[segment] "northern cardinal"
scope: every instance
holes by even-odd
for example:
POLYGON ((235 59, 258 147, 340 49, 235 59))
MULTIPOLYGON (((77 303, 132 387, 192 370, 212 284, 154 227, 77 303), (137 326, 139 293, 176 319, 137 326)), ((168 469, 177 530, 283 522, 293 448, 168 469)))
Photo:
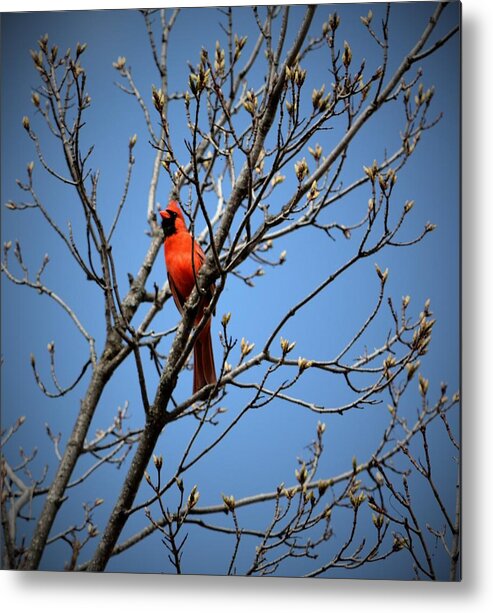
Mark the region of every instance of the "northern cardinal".
MULTIPOLYGON (((205 259, 205 255, 199 244, 192 237, 187 228, 184 216, 177 202, 172 199, 165 211, 160 211, 161 223, 164 234, 164 253, 168 279, 171 291, 178 310, 183 314, 183 306, 196 284, 195 279, 205 259)), ((196 339, 194 347, 194 370, 193 393, 197 392, 208 384, 216 383, 216 377, 211 336, 211 320, 210 317, 196 339)), ((210 300, 213 290, 212 286, 210 293, 200 301, 196 318, 195 325, 201 320, 206 305, 210 300)))

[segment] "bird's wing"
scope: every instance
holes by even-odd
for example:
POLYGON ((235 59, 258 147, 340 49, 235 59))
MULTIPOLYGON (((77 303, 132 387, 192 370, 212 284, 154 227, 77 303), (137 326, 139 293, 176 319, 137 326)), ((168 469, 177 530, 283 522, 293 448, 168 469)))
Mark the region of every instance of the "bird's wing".
MULTIPOLYGON (((195 241, 195 255, 198 259, 200 263, 199 268, 201 267, 206 258, 206 256, 200 245, 195 241)), ((208 304, 211 300, 215 292, 216 288, 213 283, 210 287, 209 292, 206 297, 202 299, 202 303, 208 304)), ((213 315, 215 315, 215 308, 212 312, 213 315)))
POLYGON ((181 295, 176 286, 172 278, 169 273, 167 275, 170 288, 175 304, 181 314, 183 314, 183 305, 186 301, 185 297, 181 295))
POLYGON ((198 259, 199 263, 198 269, 202 265, 205 260, 205 254, 203 250, 199 244, 195 240, 194 247, 194 254, 197 259, 198 259))

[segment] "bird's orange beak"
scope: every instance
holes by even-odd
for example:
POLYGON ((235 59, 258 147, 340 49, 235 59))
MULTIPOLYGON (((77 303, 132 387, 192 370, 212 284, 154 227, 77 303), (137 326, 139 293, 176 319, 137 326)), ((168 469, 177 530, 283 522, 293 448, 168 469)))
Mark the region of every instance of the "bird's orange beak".
POLYGON ((167 210, 160 210, 159 213, 162 219, 169 219, 170 217, 170 216, 167 210))

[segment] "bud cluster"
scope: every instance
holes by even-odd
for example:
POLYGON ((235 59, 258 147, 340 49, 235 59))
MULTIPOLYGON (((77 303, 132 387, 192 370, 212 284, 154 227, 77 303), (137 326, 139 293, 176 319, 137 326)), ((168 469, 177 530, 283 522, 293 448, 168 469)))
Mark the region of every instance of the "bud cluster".
POLYGON ((282 337, 281 336, 280 343, 283 356, 287 355, 288 353, 292 351, 292 350, 296 344, 296 342, 292 342, 282 337))
POLYGON ((47 51, 48 46, 48 42, 49 38, 47 33, 46 33, 39 39, 38 44, 41 50, 46 53, 47 51))
POLYGON ((416 371, 420 368, 420 362, 421 361, 417 360, 414 362, 410 362, 406 364, 407 376, 407 380, 410 381, 413 377, 416 371))
POLYGON ((94 526, 90 521, 87 525, 87 529, 88 535, 91 539, 92 538, 96 537, 99 533, 99 532, 96 526, 94 526))
POLYGON ((390 369, 396 365, 396 359, 391 355, 390 355, 385 358, 383 362, 384 374, 388 379, 391 375, 390 369))
POLYGON ((378 265, 379 264, 375 264, 375 268, 378 276, 382 283, 385 283, 388 277, 388 269, 387 267, 383 273, 378 265))
POLYGON ((404 207, 404 212, 407 214, 413 208, 414 204, 414 200, 409 200, 405 202, 404 207))
POLYGON ((316 148, 308 147, 308 152, 312 155, 316 162, 318 162, 321 158, 323 150, 321 146, 317 143, 315 147, 316 148))
POLYGON ((276 175, 275 175, 271 181, 271 186, 274 187, 279 184, 285 181, 286 177, 284 175, 278 174, 276 175))
POLYGON ((329 108, 331 95, 330 91, 324 98, 325 86, 324 84, 318 89, 314 88, 312 92, 312 103, 314 111, 324 112, 329 108))
POLYGON ((234 496, 230 496, 222 495, 222 498, 225 505, 226 505, 227 511, 234 511, 236 504, 234 496))
POLYGON ((305 158, 302 159, 302 160, 295 163, 294 168, 296 176, 299 182, 301 183, 305 177, 309 174, 309 170, 308 165, 305 158))
POLYGON ((350 501, 354 509, 356 509, 366 500, 366 496, 363 492, 359 492, 361 493, 355 494, 351 493, 349 496, 350 501))
POLYGON ((288 113, 291 117, 295 117, 297 110, 297 103, 295 102, 292 103, 288 101, 286 101, 286 108, 288 113))
POLYGON ((223 327, 226 327, 228 324, 231 318, 231 312, 227 312, 229 313, 224 314, 222 318, 222 323, 223 327))
POLYGON ((373 13, 371 9, 370 9, 366 17, 362 16, 360 18, 361 22, 367 27, 369 26, 373 18, 373 13))
POLYGON ((429 380, 424 377, 423 377, 420 372, 418 379, 419 381, 419 385, 418 385, 421 396, 426 396, 429 386, 429 380))
POLYGON ((398 534, 394 534, 393 537, 393 550, 396 551, 402 550, 403 548, 407 548, 409 545, 407 540, 402 536, 398 534))
POLYGON ((308 478, 308 472, 305 464, 304 461, 300 469, 296 469, 295 472, 295 476, 300 485, 304 485, 306 482, 308 478))
POLYGON ((340 24, 340 18, 336 12, 333 14, 329 14, 328 26, 331 31, 334 32, 336 31, 340 24))
POLYGON ((160 89, 156 89, 153 85, 152 92, 153 103, 156 109, 159 113, 162 113, 164 108, 165 102, 165 97, 163 91, 160 89))
POLYGON ((37 52, 31 49, 30 53, 36 68, 39 72, 43 70, 43 54, 41 50, 37 52))
POLYGON ((216 41, 215 55, 214 68, 218 75, 223 75, 225 71, 225 51, 220 45, 219 41, 216 41))
POLYGON ((126 58, 123 56, 119 56, 116 61, 112 64, 114 68, 120 71, 121 71, 125 68, 126 62, 126 58))
POLYGON ((163 460, 162 456, 153 455, 153 462, 158 472, 159 471, 160 471, 163 465, 163 460))
POLYGON ((359 75, 356 82, 358 83, 359 91, 361 94, 363 102, 367 97, 371 88, 371 81, 365 84, 362 75, 359 75))
POLYGON ((305 504, 309 504, 313 507, 315 505, 316 501, 315 496, 312 490, 308 490, 310 491, 304 491, 303 496, 303 500, 305 504))
POLYGON ((433 319, 427 320, 424 313, 419 326, 414 332, 411 346, 413 350, 417 351, 419 355, 424 355, 427 351, 428 345, 431 340, 431 334, 433 326, 435 322, 433 319))
POLYGON ((302 357, 298 357, 298 362, 299 372, 301 373, 312 366, 314 361, 310 361, 302 357))
POLYGON ((363 165, 363 169, 365 173, 373 184, 379 172, 379 167, 376 160, 374 160, 372 165, 370 167, 364 166, 363 165))
POLYGON ((348 42, 344 40, 344 50, 342 56, 342 61, 345 68, 347 69, 351 63, 352 59, 352 51, 348 42))
POLYGON ((246 94, 245 101, 244 99, 243 106, 250 115, 254 116, 257 108, 258 103, 258 99, 253 90, 249 90, 246 94))
POLYGON ((320 497, 324 495, 327 489, 332 485, 332 481, 330 479, 328 480, 324 480, 319 482, 318 488, 318 492, 320 497))
POLYGON ((380 187, 383 192, 387 191, 388 188, 394 186, 397 180, 397 176, 394 170, 391 167, 386 174, 380 173, 377 174, 378 183, 380 187))
POLYGON ((247 41, 247 36, 240 37, 239 38, 237 34, 235 34, 234 39, 234 46, 235 48, 233 61, 236 62, 239 58, 241 54, 241 52, 245 45, 247 41))
POLYGON ((424 87, 421 82, 418 87, 418 92, 415 96, 415 103, 418 107, 425 103, 428 105, 431 101, 434 95, 434 91, 435 91, 434 87, 431 87, 424 92, 424 87))
POLYGON ((85 51, 87 47, 87 43, 82 43, 78 42, 76 46, 76 55, 77 57, 81 55, 85 51))
POLYGON ((194 485, 189 495, 187 502, 187 509, 189 510, 193 509, 196 505, 199 499, 200 495, 197 489, 197 485, 194 485))
POLYGON ((161 162, 161 164, 166 171, 169 172, 170 166, 172 159, 172 157, 169 151, 168 151, 165 158, 161 162))
POLYGON ((296 492, 296 488, 294 487, 292 488, 288 488, 290 489, 285 488, 282 490, 282 494, 289 500, 290 500, 295 497, 296 492))
POLYGON ((255 343, 250 343, 242 337, 240 345, 241 349, 241 353, 242 357, 246 356, 251 353, 255 345, 255 343))
POLYGON ((379 514, 379 515, 372 514, 372 521, 377 530, 379 530, 383 527, 384 518, 383 514, 379 514))
POLYGON ((76 79, 84 73, 84 70, 82 66, 77 62, 75 62, 71 61, 70 66, 70 67, 75 78, 76 79))
POLYGON ((189 78, 189 86, 191 91, 194 96, 198 97, 205 88, 207 87, 210 75, 210 69, 206 69, 202 61, 199 68, 198 73, 190 73, 189 78))
POLYGON ((309 192, 307 193, 307 197, 308 201, 312 201, 316 199, 319 196, 320 192, 318 189, 317 182, 318 181, 314 180, 311 185, 309 192))
POLYGON ((293 67, 286 66, 285 71, 286 79, 291 82, 299 88, 301 88, 305 80, 306 76, 306 70, 301 68, 297 62, 293 67))

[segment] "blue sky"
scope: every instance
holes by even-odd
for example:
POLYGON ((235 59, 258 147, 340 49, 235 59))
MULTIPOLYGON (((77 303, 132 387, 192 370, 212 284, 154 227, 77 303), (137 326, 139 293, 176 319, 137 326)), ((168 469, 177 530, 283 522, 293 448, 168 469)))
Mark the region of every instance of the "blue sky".
MULTIPOLYGON (((84 143, 96 143, 92 167, 101 169, 99 200, 105 222, 110 223, 123 187, 128 138, 137 132, 135 176, 115 239, 115 257, 123 287, 127 272, 135 272, 147 247, 145 212, 153 152, 147 141, 144 122, 135 103, 113 85, 118 76, 111 63, 124 54, 143 93, 150 101, 151 84, 157 83, 142 17, 135 11, 16 14, 2 15, 2 110, 1 203, 20 198, 14 179, 25 177, 25 167, 35 154, 20 122, 26 114, 41 128, 41 120, 34 118, 29 96, 38 79, 28 52, 45 31, 62 51, 80 41, 89 44, 84 58, 92 104, 87 114, 84 143)), ((441 122, 423 137, 419 150, 399 176, 393 201, 415 200, 416 204, 403 236, 412 237, 429 220, 438 226, 420 245, 404 250, 386 250, 375 258, 382 269, 389 268, 388 293, 398 302, 407 293, 417 314, 428 297, 437 320, 432 349, 423 361, 423 371, 437 394, 440 381, 447 381, 452 393, 459 385, 459 41, 457 36, 423 63, 425 85, 437 88, 432 108, 445 113, 441 122)), ((60 381, 71 382, 86 357, 85 344, 64 313, 47 299, 24 288, 12 287, 2 278, 2 428, 22 414, 28 421, 5 453, 16 454, 16 444, 27 450, 38 446, 39 470, 46 462, 52 471, 56 457, 43 429, 46 422, 66 440, 72 426, 87 382, 87 375, 70 396, 56 401, 45 399, 32 378, 28 356, 34 352, 43 375, 49 375, 46 344, 56 342, 60 381)), ((297 458, 312 439, 319 416, 275 402, 266 410, 249 413, 239 429, 185 480, 188 488, 198 483, 202 504, 220 503, 221 492, 238 498, 293 481, 297 458)), ((334 243, 311 229, 277 242, 275 252, 287 251, 287 264, 258 279, 253 290, 232 279, 218 304, 218 314, 232 311, 231 333, 261 345, 285 310, 324 279, 350 253, 350 243, 339 237, 334 243)), ((373 260, 364 263, 321 295, 283 330, 283 336, 297 341, 298 354, 317 359, 336 354, 367 315, 378 289, 373 260)), ((99 295, 85 281, 38 213, 13 213, 2 207, 2 240, 20 240, 26 262, 35 270, 46 252, 51 256, 45 282, 76 308, 80 318, 102 346, 104 328, 99 295)), ((372 448, 387 419, 385 403, 380 409, 327 418, 326 453, 320 473, 330 476, 348 468, 353 455, 363 458, 372 448)), ((217 25, 220 15, 213 9, 186 9, 178 17, 170 49, 170 91, 181 90, 187 82, 186 60, 197 63, 201 45, 211 50, 222 34, 217 25)), ((398 104, 372 120, 352 144, 344 181, 360 177, 362 168, 398 146, 403 111, 398 104)), ((129 401, 131 428, 144 423, 133 363, 128 363, 117 373, 102 398, 91 432, 109 425, 117 407, 129 401)), ((432 8, 431 3, 403 3, 392 6, 390 68, 395 67, 422 29, 432 8)), ((72 496, 61 512, 54 530, 81 519, 81 502, 103 496, 106 501, 95 518, 101 529, 124 471, 105 470, 72 496)), ((185 552, 184 563, 189 572, 223 573, 232 541, 194 532, 194 545, 185 552), (217 554, 204 561, 204 552, 213 547, 217 554)), ((70 219, 79 235, 82 227, 76 200, 69 190, 43 174, 36 163, 35 178, 39 193, 63 228, 70 219)), ((337 6, 341 19, 339 40, 349 39, 355 59, 367 58, 367 67, 379 65, 375 46, 365 35, 358 17, 368 11, 369 5, 337 6)), ((108 570, 168 571, 164 547, 156 534, 129 553, 110 562, 108 570)), ((170 471, 194 425, 185 419, 164 432, 156 451, 162 454, 170 471)), ((366 205, 368 194, 363 188, 332 208, 327 220, 350 223, 366 205)), ((315 401, 325 402, 328 394, 337 402, 345 390, 332 388, 310 371, 303 380, 300 392, 315 401)), ((307 92, 328 78, 323 53, 306 62, 308 74, 307 92)), ((456 474, 452 461, 437 465, 439 478, 451 503, 456 474)), ((58 568, 69 553, 63 544, 48 549, 41 567, 58 568)), ((402 560, 364 574, 403 578, 409 565, 402 560)), ((238 34, 246 34, 253 43, 255 24, 246 8, 236 18, 238 34)), ((182 106, 170 111, 180 154, 184 156, 182 106)), ((437 32, 443 34, 458 22, 459 4, 453 3, 447 10, 437 32)), ((170 303, 153 324, 157 331, 177 322, 177 313, 170 303)), ((367 341, 370 346, 389 331, 387 312, 367 341)), ((149 281, 161 284, 166 276, 163 259, 158 257, 149 281)), ((182 374, 176 396, 184 399, 190 387, 190 375, 182 374)), ((313 25, 314 31, 335 7, 319 6, 313 25)), ((231 414, 237 410, 242 398, 232 390, 225 401, 231 414)), ((47 142, 46 157, 61 169, 60 153, 47 142)), ((337 129, 317 138, 325 150, 330 151, 337 129)), ((142 525, 145 518, 134 516, 124 531, 127 537, 142 525)), ((158 200, 165 203, 170 184, 161 176, 158 200)), ((301 19, 302 6, 292 10, 290 37, 301 19)), ((260 508, 244 518, 254 522, 266 522, 260 508)), ((155 371, 147 368, 148 388, 156 384, 155 371)), ((289 574, 304 573, 304 566, 288 567, 289 574)), ((374 6, 375 20, 382 15, 383 6, 374 6)), ((240 559, 248 564, 248 548, 240 559)), ((149 494, 144 483, 139 496, 149 494)), ((215 348, 219 356, 216 324, 215 348)), ((39 130, 46 143, 47 131, 39 130)))

